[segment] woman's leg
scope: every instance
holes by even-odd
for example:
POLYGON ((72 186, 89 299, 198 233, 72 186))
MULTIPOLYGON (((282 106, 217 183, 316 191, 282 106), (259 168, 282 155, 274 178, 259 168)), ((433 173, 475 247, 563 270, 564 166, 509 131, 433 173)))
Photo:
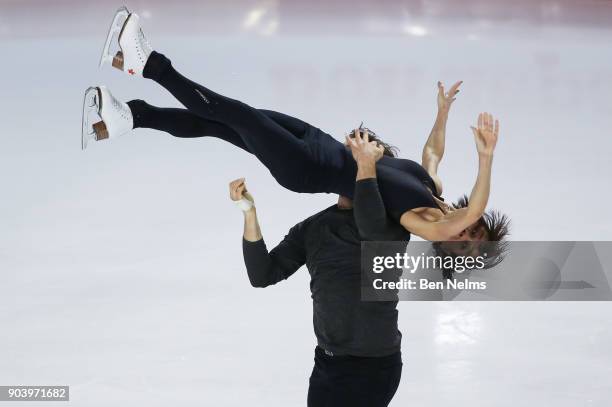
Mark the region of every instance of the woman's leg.
POLYGON ((145 66, 142 76, 155 80, 172 94, 191 112, 205 119, 226 125, 238 134, 248 150, 257 156, 281 185, 296 192, 326 192, 322 190, 318 191, 317 178, 308 175, 321 173, 319 164, 313 157, 308 147, 301 138, 303 134, 290 132, 262 112, 243 103, 218 94, 184 77, 173 68, 169 59, 156 52, 152 52, 145 66))
POLYGON ((308 128, 312 127, 311 125, 301 120, 283 113, 278 112, 270 110, 262 109, 256 109, 262 113, 277 124, 282 127, 289 132, 294 136, 302 139, 306 132, 308 128))
POLYGON ((134 124, 134 128, 148 128, 166 132, 173 136, 181 138, 214 137, 224 140, 248 152, 250 152, 239 135, 233 130, 227 126, 217 122, 205 119, 192 113, 188 110, 175 108, 162 108, 150 105, 142 100, 132 100, 127 103, 132 113, 134 124))
MULTIPOLYGON (((149 128, 165 132, 179 138, 188 138, 211 137, 219 138, 232 144, 246 151, 250 152, 240 136, 233 130, 224 124, 202 118, 186 109, 174 108, 164 108, 153 106, 142 100, 137 100, 126 102, 132 113, 135 128, 149 128)), ((300 120, 279 112, 269 110, 257 109, 261 112, 291 133, 299 138, 304 134, 307 124, 300 120)))

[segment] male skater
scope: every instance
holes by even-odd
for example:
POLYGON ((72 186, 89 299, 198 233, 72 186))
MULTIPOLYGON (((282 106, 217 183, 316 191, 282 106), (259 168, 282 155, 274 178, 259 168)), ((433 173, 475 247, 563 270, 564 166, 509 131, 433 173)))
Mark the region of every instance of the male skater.
POLYGON ((332 406, 371 407, 388 406, 399 385, 402 367, 400 348, 401 336, 397 323, 397 302, 361 302, 360 253, 362 240, 409 240, 410 236, 398 223, 379 220, 388 217, 377 186, 375 162, 384 154, 393 156, 393 150, 373 137, 364 129, 363 138, 357 129, 349 143, 358 167, 354 201, 340 195, 337 204, 318 213, 295 225, 275 248, 268 252, 261 233, 253 198, 248 192, 243 178, 230 182, 230 196, 244 212, 243 254, 250 282, 255 287, 265 287, 286 279, 305 264, 311 276, 314 329, 318 344, 315 350, 315 364, 309 382, 308 407, 332 406))

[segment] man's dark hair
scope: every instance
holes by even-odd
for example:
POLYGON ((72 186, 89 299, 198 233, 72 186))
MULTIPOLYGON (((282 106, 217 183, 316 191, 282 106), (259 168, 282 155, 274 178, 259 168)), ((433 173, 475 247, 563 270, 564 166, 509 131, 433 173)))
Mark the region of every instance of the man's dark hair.
MULTIPOLYGON (((495 210, 489 210, 477 221, 477 225, 485 230, 485 241, 478 244, 478 252, 481 254, 487 254, 484 264, 484 269, 492 268, 502 262, 509 249, 509 244, 506 239, 509 234, 510 224, 510 220, 507 215, 495 210)), ((443 256, 453 256, 452 251, 445 250, 439 243, 434 243, 433 248, 436 255, 443 256)), ((453 205, 454 209, 467 208, 469 200, 467 195, 463 195, 453 205)), ((454 270, 450 270, 444 269, 443 274, 444 278, 448 279, 452 277, 454 270)))
MULTIPOLYGON (((366 127, 363 127, 363 123, 362 121, 358 129, 359 130, 367 132, 370 141, 376 141, 377 145, 382 146, 384 149, 383 155, 391 157, 397 157, 399 150, 398 148, 383 141, 381 139, 375 132, 366 127)), ((347 135, 351 138, 355 138, 355 130, 353 130, 347 135)))

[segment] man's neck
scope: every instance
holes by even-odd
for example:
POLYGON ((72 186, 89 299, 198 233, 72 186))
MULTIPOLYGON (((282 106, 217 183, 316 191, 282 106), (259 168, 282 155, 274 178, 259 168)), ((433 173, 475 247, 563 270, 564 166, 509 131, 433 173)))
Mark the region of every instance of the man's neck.
POLYGON ((339 196, 338 200, 337 205, 339 209, 344 209, 348 210, 349 209, 353 209, 353 205, 352 200, 344 196, 339 196))

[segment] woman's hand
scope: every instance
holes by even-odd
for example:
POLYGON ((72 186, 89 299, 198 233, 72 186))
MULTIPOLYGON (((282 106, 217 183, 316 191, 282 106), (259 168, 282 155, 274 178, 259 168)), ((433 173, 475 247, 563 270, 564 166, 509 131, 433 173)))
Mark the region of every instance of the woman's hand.
POLYGON ((492 156, 498 140, 499 130, 499 120, 494 120, 494 117, 489 113, 480 113, 478 117, 478 128, 471 126, 474 136, 477 150, 480 155, 492 156))
POLYGON ((456 100, 456 96, 459 91, 459 87, 462 83, 462 81, 458 81, 451 87, 447 93, 445 93, 444 86, 442 82, 438 81, 438 95, 437 99, 438 107, 439 111, 448 112, 452 104, 456 100))
POLYGON ((369 136, 366 130, 355 129, 354 133, 356 137, 352 138, 348 136, 346 138, 346 143, 351 150, 353 157, 358 164, 374 164, 383 156, 384 148, 374 141, 369 141, 369 136))

